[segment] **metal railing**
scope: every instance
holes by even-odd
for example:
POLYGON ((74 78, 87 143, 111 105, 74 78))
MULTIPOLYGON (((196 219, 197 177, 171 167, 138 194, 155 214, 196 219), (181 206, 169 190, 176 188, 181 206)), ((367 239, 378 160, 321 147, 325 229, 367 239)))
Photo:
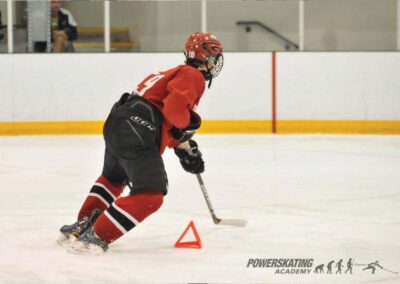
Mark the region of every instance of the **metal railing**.
POLYGON ((257 26, 259 26, 268 32, 272 34, 280 39, 284 42, 285 48, 287 50, 291 50, 292 47, 297 50, 299 50, 299 45, 295 43, 279 33, 274 30, 263 23, 259 21, 237 21, 236 24, 239 25, 244 25, 246 30, 246 32, 251 32, 252 28, 251 27, 252 25, 257 26))

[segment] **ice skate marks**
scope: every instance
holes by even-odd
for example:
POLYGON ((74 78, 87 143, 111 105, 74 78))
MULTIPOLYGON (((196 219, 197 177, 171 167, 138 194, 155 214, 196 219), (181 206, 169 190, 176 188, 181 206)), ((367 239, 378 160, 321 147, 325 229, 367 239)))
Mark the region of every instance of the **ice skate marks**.
POLYGON ((56 240, 59 245, 63 247, 68 248, 75 242, 78 241, 77 237, 73 235, 69 235, 68 238, 65 234, 61 233, 57 240, 56 240))
POLYGON ((68 253, 82 255, 100 255, 106 252, 100 246, 93 244, 84 242, 77 239, 76 240, 76 241, 70 243, 70 244, 67 249, 68 253))

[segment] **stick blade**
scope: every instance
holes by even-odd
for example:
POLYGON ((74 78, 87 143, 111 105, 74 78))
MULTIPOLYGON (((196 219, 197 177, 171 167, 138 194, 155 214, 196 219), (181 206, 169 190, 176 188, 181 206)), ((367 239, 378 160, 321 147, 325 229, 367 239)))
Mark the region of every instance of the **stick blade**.
POLYGON ((219 219, 218 223, 215 223, 221 225, 226 225, 240 227, 245 227, 247 223, 247 220, 239 219, 219 219))

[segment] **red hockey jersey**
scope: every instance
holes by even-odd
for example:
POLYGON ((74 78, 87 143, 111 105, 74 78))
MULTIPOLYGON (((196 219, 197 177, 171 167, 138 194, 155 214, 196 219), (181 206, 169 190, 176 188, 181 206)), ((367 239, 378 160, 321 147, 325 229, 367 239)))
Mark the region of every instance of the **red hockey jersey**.
POLYGON ((190 111, 195 109, 205 89, 205 80, 200 71, 193 67, 188 65, 180 65, 175 68, 150 75, 139 84, 135 92, 140 95, 153 104, 160 110, 164 117, 159 148, 162 155, 166 147, 172 148, 176 147, 179 143, 173 139, 171 131, 172 127, 181 128, 186 128, 190 122, 190 111))

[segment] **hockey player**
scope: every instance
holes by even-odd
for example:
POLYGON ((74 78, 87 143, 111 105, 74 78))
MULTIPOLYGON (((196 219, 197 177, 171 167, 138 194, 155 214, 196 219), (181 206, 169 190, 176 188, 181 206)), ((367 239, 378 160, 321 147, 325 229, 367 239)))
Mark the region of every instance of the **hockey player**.
POLYGON ((379 261, 374 261, 376 262, 370 263, 368 264, 367 267, 364 268, 363 271, 370 269, 371 269, 373 275, 374 274, 375 274, 376 267, 378 267, 382 269, 384 268, 380 265, 379 266, 379 261))
POLYGON ((161 155, 166 147, 173 148, 184 170, 194 174, 204 172, 204 161, 196 143, 192 138, 195 131, 201 126, 201 118, 195 111, 205 88, 205 81, 211 82, 219 73, 223 66, 223 46, 213 34, 196 32, 190 35, 185 44, 184 52, 186 59, 185 63, 169 70, 152 74, 143 80, 131 94, 125 93, 114 105, 105 123, 103 131, 105 142, 105 156, 102 174, 91 189, 78 214, 77 222, 69 226, 63 226, 60 230, 62 234, 59 243, 64 244, 70 243, 77 237, 74 246, 84 250, 99 249, 106 251, 109 244, 115 241, 160 208, 167 193, 167 177, 161 155), (130 187, 130 195, 123 197, 119 197, 126 185, 130 187))

